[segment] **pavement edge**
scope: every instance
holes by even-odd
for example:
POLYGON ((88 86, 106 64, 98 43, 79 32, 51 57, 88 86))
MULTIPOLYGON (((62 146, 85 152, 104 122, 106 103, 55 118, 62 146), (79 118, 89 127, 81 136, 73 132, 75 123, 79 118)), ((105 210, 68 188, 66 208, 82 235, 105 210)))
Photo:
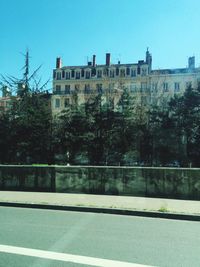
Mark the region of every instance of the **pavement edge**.
POLYGON ((126 209, 108 208, 93 207, 83 206, 64 206, 60 205, 44 204, 26 203, 8 202, 7 202, 0 202, 0 206, 7 207, 27 208, 40 209, 56 210, 65 211, 86 212, 96 213, 111 214, 116 215, 137 216, 142 217, 159 218, 168 219, 181 220, 196 221, 200 221, 200 215, 192 214, 173 213, 165 212, 150 211, 130 210, 126 209))

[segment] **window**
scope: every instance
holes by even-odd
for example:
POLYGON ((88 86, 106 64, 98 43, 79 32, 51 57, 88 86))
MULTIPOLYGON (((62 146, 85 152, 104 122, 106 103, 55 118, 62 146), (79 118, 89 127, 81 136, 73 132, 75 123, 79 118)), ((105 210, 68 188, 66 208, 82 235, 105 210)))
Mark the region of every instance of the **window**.
POLYGON ((102 84, 96 84, 96 88, 98 93, 102 93, 102 84))
POLYGON ((77 94, 80 90, 80 85, 79 84, 75 84, 75 90, 77 94))
POLYGON ((65 108, 69 106, 70 102, 69 98, 65 98, 64 102, 64 106, 65 108))
POLYGON ((61 72, 57 72, 56 74, 56 78, 57 80, 61 80, 61 72))
POLYGON ((114 83, 110 83, 109 86, 109 93, 112 93, 114 89, 114 83))
POLYGON ((68 70, 66 73, 66 79, 70 79, 70 72, 68 70))
POLYGON ((136 75, 136 69, 131 69, 131 77, 135 77, 136 75))
POLYGON ((180 90, 180 83, 176 82, 174 84, 174 92, 179 92, 180 90))
POLYGON ((104 76, 108 76, 109 72, 109 69, 107 68, 106 67, 103 71, 104 76))
POLYGON ((57 98, 55 100, 55 108, 60 108, 60 100, 61 99, 57 98))
POLYGON ((120 77, 125 77, 125 69, 120 69, 120 77))
POLYGON ((72 70, 71 73, 72 78, 74 78, 75 72, 76 71, 72 70))
POLYGON ((97 78, 101 78, 102 76, 102 70, 97 70, 97 78))
POLYGON ((85 78, 88 79, 90 78, 90 71, 86 71, 86 73, 85 78))
POLYGON ((94 68, 92 68, 92 73, 91 71, 92 75, 92 76, 96 76, 96 69, 94 68))
POLYGON ((110 70, 110 77, 113 78, 114 78, 115 72, 114 70, 110 70))
POLYGON ((89 94, 90 92, 90 84, 85 84, 85 94, 89 94))
POLYGON ((70 85, 65 85, 65 94, 70 94, 70 85))
POLYGON ((53 74, 53 79, 56 79, 56 71, 54 69, 53 74))
POLYGON ((84 69, 82 69, 81 72, 81 77, 84 77, 85 73, 84 69))
POLYGON ((130 75, 130 68, 128 66, 126 69, 126 75, 130 75))
POLYGON ((136 83, 131 83, 130 86, 130 92, 136 92, 137 91, 137 87, 136 83))
POLYGON ((152 83, 151 86, 151 91, 157 93, 157 83, 152 83))
POLYGON ((139 65, 137 69, 137 74, 140 75, 141 69, 139 65))
POLYGON ((187 82, 186 83, 186 88, 188 88, 192 87, 192 83, 193 82, 189 81, 187 82))
POLYGON ((146 68, 142 68, 142 74, 141 72, 142 76, 146 76, 147 74, 147 69, 146 68))
POLYGON ((76 74, 76 79, 80 79, 80 71, 77 71, 76 74))
POLYGON ((119 74, 119 68, 117 66, 116 71, 116 76, 120 75, 119 74))
POLYGON ((164 82, 163 85, 163 92, 168 92, 168 83, 164 82))
POLYGON ((61 94, 61 85, 56 85, 55 92, 55 94, 61 94))
POLYGON ((65 78, 65 71, 63 69, 62 74, 62 78, 65 78))
POLYGON ((141 84, 141 88, 142 92, 145 92, 147 89, 147 83, 146 82, 142 82, 141 84))

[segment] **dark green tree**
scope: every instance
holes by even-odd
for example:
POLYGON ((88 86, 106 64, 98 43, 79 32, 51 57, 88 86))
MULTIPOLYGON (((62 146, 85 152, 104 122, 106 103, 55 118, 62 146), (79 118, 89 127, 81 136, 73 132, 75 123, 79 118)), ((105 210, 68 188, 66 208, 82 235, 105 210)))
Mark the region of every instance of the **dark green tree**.
POLYGON ((200 84, 196 89, 191 87, 187 88, 183 96, 174 98, 170 101, 169 105, 169 109, 171 112, 171 116, 176 122, 177 134, 179 135, 183 148, 181 152, 184 156, 182 160, 184 165, 192 164, 196 166, 200 164, 199 155, 200 157, 200 151, 198 148, 200 144, 199 142, 200 128, 200 84))
POLYGON ((200 117, 199 113, 200 107, 200 88, 199 85, 196 89, 189 87, 186 90, 183 95, 179 96, 175 95, 170 101, 165 109, 161 107, 153 108, 150 117, 150 122, 149 127, 151 139, 152 150, 151 155, 153 165, 170 165, 170 163, 178 161, 181 166, 199 166, 200 162, 199 160, 200 152, 198 148, 200 144, 199 142, 200 130, 200 117))
MULTIPOLYGON (((10 97, 10 106, 5 113, 4 117, 9 118, 7 127, 9 131, 7 136, 9 143, 7 152, 8 156, 6 161, 12 163, 46 163, 52 161, 51 138, 51 120, 50 95, 45 91, 43 91, 48 82, 41 86, 40 81, 36 79, 36 75, 40 67, 34 71, 30 76, 29 73, 29 55, 27 50, 25 57, 25 62, 23 78, 19 79, 11 76, 6 77, 2 76, 2 83, 11 89, 14 95, 10 97)), ((0 142, 1 143, 3 139, 1 139, 0 142)))

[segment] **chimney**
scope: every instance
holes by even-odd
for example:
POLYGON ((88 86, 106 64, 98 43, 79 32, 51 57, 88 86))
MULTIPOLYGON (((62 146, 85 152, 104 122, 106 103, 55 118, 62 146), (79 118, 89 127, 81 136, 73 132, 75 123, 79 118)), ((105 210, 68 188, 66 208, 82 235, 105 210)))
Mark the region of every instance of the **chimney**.
POLYGON ((146 64, 148 64, 148 72, 150 72, 152 68, 152 56, 149 52, 148 48, 147 47, 146 56, 146 64))
POLYGON ((58 57, 56 59, 56 68, 61 68, 62 66, 61 59, 62 58, 58 57))
POLYGON ((194 69, 195 67, 195 57, 193 56, 194 57, 189 57, 188 62, 188 68, 190 69, 194 69))
POLYGON ((110 53, 106 53, 106 66, 110 66, 110 57, 111 57, 110 53))
POLYGON ((92 66, 95 67, 96 65, 96 55, 93 55, 93 61, 92 66))

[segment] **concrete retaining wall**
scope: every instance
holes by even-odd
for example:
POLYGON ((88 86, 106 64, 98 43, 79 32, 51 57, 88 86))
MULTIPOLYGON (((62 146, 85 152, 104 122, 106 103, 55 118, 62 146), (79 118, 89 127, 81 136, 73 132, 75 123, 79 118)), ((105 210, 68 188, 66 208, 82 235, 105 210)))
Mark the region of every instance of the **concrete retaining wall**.
POLYGON ((200 200, 200 169, 174 168, 162 168, 118 167, 112 167, 68 166, 51 166, 47 167, 35 166, 6 166, 0 165, 0 190, 12 190, 35 191, 63 192, 72 193, 110 194, 119 195, 158 197, 160 197, 200 200))

